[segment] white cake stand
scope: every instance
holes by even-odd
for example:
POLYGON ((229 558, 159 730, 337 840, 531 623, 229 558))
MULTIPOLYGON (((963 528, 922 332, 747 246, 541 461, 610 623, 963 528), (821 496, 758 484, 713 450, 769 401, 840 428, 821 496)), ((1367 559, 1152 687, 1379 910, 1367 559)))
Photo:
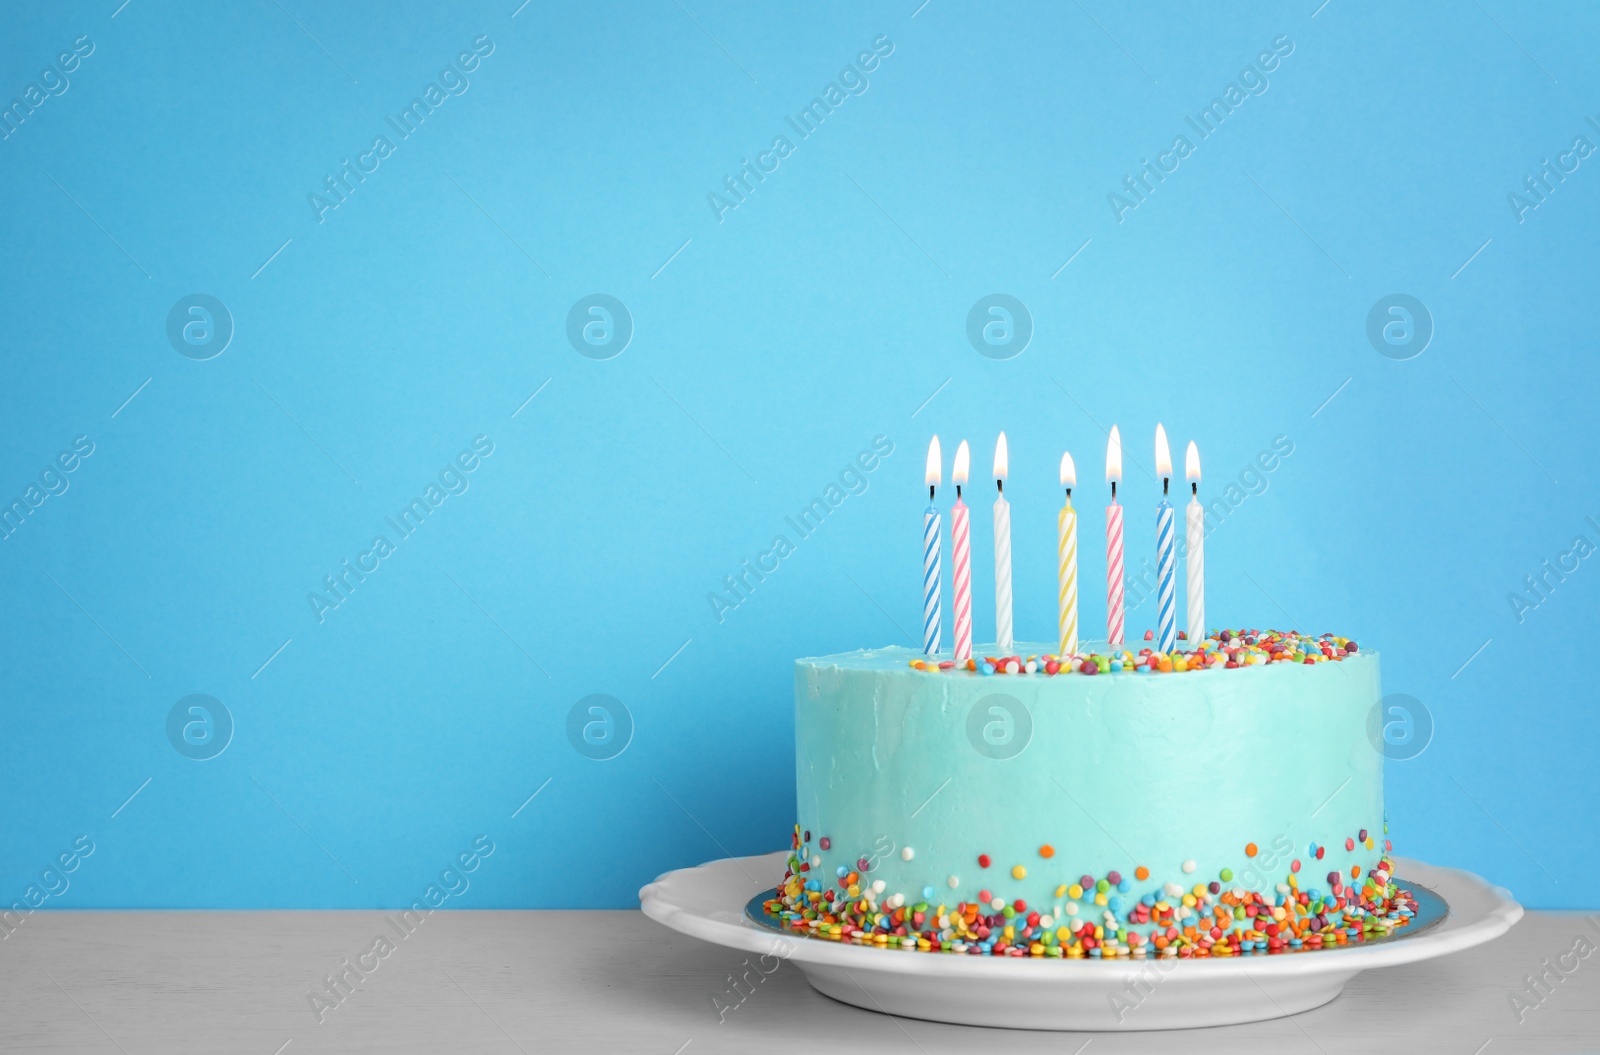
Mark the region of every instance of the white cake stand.
POLYGON ((1048 1030, 1120 1031, 1189 1028, 1239 1023, 1292 1015, 1332 1001, 1357 972, 1449 955, 1503 935, 1524 913, 1508 892, 1466 872, 1396 857, 1399 883, 1432 891, 1449 907, 1440 920, 1379 942, 1301 953, 1231 959, 1117 961, 979 957, 860 946, 778 932, 749 918, 745 906, 772 887, 783 874, 788 853, 781 851, 765 855, 725 859, 666 873, 640 891, 642 912, 670 928, 706 941, 763 956, 762 964, 787 959, 798 965, 816 990, 839 1001, 887 1014, 969 1025, 1048 1030))

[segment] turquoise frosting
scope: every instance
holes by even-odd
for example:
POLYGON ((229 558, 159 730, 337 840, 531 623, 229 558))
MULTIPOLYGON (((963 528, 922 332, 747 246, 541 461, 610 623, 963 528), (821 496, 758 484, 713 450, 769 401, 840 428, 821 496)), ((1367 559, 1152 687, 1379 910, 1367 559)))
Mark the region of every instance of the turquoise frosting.
MULTIPOLYGON (((1380 698, 1378 654, 1366 650, 1337 662, 1289 663, 1173 674, 1011 675, 918 671, 907 664, 922 653, 894 646, 796 662, 796 742, 798 826, 811 837, 801 851, 812 866, 808 876, 826 887, 867 859, 862 884, 884 881, 880 901, 900 892, 907 904, 972 902, 982 892, 1060 913, 1071 896, 1056 896, 1058 887, 1119 872, 1128 889, 1107 891, 1130 907, 1141 895, 1216 881, 1272 895, 1298 859, 1301 890, 1326 890, 1329 871, 1368 873, 1383 856, 1385 835, 1381 753, 1367 737, 1368 716, 1380 698), (1344 848, 1365 830, 1374 845, 1344 848), (1326 847, 1317 861, 1311 845, 1326 847)), ((1080 912, 1099 923, 1107 907, 1093 904, 1091 889, 1078 902, 1080 912)), ((1011 654, 1046 654, 1052 646, 1018 644, 1011 654)), ((1085 643, 1081 651, 1109 652, 1103 644, 1085 643)))

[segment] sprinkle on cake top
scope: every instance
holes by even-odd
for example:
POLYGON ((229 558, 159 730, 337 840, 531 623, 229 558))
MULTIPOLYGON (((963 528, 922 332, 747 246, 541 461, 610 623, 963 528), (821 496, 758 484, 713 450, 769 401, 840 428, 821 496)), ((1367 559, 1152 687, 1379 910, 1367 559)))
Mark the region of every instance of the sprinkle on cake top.
MULTIPOLYGON (((1178 673, 1217 668, 1226 669, 1286 662, 1307 665, 1341 660, 1359 651, 1356 641, 1328 633, 1313 637, 1293 631, 1220 629, 1212 632, 1193 650, 1156 651, 1147 646, 1134 653, 1128 650, 1064 655, 996 656, 969 659, 959 665, 952 660, 913 659, 908 663, 914 669, 932 672, 970 672, 982 675, 1007 674, 1033 674, 1178 673)), ((1153 640, 1153 634, 1147 630, 1145 640, 1153 640)))

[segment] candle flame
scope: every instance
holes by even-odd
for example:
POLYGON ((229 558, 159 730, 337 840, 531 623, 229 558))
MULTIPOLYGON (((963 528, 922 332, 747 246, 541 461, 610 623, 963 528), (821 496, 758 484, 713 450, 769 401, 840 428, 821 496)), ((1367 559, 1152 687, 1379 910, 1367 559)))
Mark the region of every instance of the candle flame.
POLYGON ((966 440, 962 440, 958 446, 953 462, 952 475, 952 483, 958 486, 966 485, 968 479, 970 455, 968 444, 966 440))
POLYGON ((997 480, 1003 480, 1008 478, 1008 446, 1005 433, 1002 431, 999 435, 995 449, 994 462, 994 475, 997 480))
POLYGON ((1197 483, 1201 480, 1200 461, 1196 445, 1192 440, 1188 445, 1185 456, 1186 476, 1187 480, 1197 483))
POLYGON ((1075 464, 1070 452, 1064 452, 1060 467, 1060 482, 1062 487, 1070 489, 1076 485, 1076 477, 1075 464))
POLYGON ((925 482, 928 487, 936 487, 941 483, 942 459, 939 439, 936 435, 931 438, 926 463, 925 482))
POLYGON ((1122 475, 1122 448, 1119 429, 1113 424, 1109 435, 1106 460, 1106 479, 1108 483, 1120 482, 1122 475))
POLYGON ((1168 439, 1162 424, 1158 423, 1156 427, 1155 446, 1155 459, 1157 474, 1165 480, 1172 475, 1171 464, 1171 458, 1168 439))

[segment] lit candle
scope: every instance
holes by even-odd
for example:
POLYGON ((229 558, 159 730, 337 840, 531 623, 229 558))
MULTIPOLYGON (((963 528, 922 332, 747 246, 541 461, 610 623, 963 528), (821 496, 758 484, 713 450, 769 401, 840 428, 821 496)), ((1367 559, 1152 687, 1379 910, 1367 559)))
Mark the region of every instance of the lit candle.
POLYGON ((952 509, 954 627, 955 631, 954 659, 959 664, 963 664, 972 657, 970 534, 969 508, 962 500, 962 487, 967 482, 970 456, 967 442, 963 440, 959 445, 953 461, 952 480, 956 487, 957 497, 952 509))
POLYGON ((924 515, 924 653, 935 656, 941 648, 942 624, 940 590, 941 568, 941 516, 933 500, 941 478, 942 463, 938 436, 931 439, 927 458, 925 478, 930 494, 930 504, 924 515))
POLYGON ((1071 492, 1075 484, 1075 465, 1068 451, 1063 454, 1060 469, 1060 481, 1066 492, 1066 499, 1058 517, 1058 622, 1060 654, 1065 658, 1077 652, 1078 643, 1077 592, 1077 515, 1071 503, 1071 492))
POLYGON ((1120 432, 1114 424, 1110 431, 1106 460, 1106 478, 1111 488, 1111 502, 1106 511, 1107 587, 1107 641, 1110 646, 1122 645, 1124 638, 1123 583, 1123 539, 1122 510, 1116 499, 1116 486, 1122 475, 1120 432))
POLYGON ((1191 440, 1186 451, 1186 477, 1191 485, 1192 497, 1186 508, 1187 637, 1191 649, 1198 649, 1206 637, 1203 560, 1204 512, 1197 496, 1197 487, 1201 477, 1200 463, 1196 445, 1191 440))
POLYGON ((1001 431, 997 441, 994 459, 994 471, 998 495, 994 505, 996 601, 996 634, 997 650, 1004 654, 1013 648, 1011 546, 1010 507, 1003 493, 1003 484, 1008 474, 1008 448, 1005 434, 1001 431))
POLYGON ((1155 458, 1157 473, 1162 478, 1163 494, 1157 509, 1158 589, 1158 647, 1161 652, 1172 652, 1176 646, 1175 592, 1175 544, 1174 511, 1167 496, 1171 472, 1170 450, 1164 428, 1159 422, 1156 429, 1155 458))

